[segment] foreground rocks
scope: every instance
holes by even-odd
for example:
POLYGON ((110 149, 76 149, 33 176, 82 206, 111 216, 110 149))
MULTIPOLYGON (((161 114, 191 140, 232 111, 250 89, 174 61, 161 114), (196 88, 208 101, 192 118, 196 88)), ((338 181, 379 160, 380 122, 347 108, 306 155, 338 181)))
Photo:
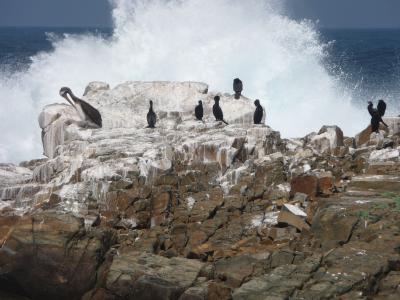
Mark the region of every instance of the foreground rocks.
POLYGON ((78 128, 74 122, 79 120, 72 108, 61 103, 45 107, 38 121, 42 130, 44 152, 48 158, 24 163, 20 166, 0 165, 0 184, 1 205, 0 230, 0 289, 11 299, 287 299, 385 299, 399 296, 400 248, 399 229, 400 205, 399 152, 395 120, 391 120, 391 129, 377 142, 375 135, 363 132, 364 143, 358 138, 344 137, 341 129, 336 126, 325 126, 318 132, 299 139, 283 140, 277 132, 264 125, 252 125, 253 102, 244 97, 236 101, 232 95, 225 94, 220 98, 229 126, 214 121, 210 111, 214 94, 208 93, 208 86, 202 83, 128 82, 112 89, 106 84, 97 82, 88 85, 84 98, 99 109, 103 115, 104 128, 96 130, 78 128), (149 99, 154 101, 159 120, 155 130, 145 128, 145 116, 149 99), (193 121, 193 105, 202 99, 205 106, 205 122, 193 121))

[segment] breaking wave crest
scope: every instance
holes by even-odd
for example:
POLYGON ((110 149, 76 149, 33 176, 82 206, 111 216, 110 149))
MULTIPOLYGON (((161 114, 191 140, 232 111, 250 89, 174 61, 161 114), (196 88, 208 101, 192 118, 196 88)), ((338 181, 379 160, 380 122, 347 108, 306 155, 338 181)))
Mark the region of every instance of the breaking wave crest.
POLYGON ((0 162, 16 162, 40 156, 41 152, 40 132, 37 123, 37 116, 44 105, 62 101, 57 94, 60 86, 69 86, 78 94, 83 93, 86 84, 91 81, 105 81, 113 85, 129 80, 146 80, 201 81, 210 84, 210 90, 231 92, 233 78, 240 77, 244 83, 244 95, 260 99, 267 112, 267 123, 286 137, 302 136, 311 131, 317 131, 323 124, 338 124, 349 136, 362 129, 362 122, 351 102, 351 92, 345 89, 339 78, 329 75, 324 65, 325 45, 320 42, 319 34, 311 23, 294 21, 285 16, 282 1, 275 0, 166 0, 112 0, 114 27, 111 38, 93 34, 55 36, 49 35, 55 50, 37 54, 27 70, 12 73, 0 72, 0 116, 1 120, 0 162))

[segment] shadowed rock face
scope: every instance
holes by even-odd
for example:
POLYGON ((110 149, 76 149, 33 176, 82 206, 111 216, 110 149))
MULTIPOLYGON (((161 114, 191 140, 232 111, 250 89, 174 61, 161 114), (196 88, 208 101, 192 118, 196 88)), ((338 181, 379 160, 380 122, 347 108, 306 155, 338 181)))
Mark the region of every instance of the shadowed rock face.
POLYGON ((78 297, 93 286, 96 280, 96 271, 102 261, 102 257, 114 242, 112 232, 94 230, 85 235, 84 220, 76 218, 70 215, 62 215, 55 213, 45 212, 19 218, 13 217, 4 217, 0 219, 0 230, 2 234, 2 250, 0 254, 0 263, 3 276, 9 273, 8 284, 12 285, 22 293, 38 299, 51 298, 73 299, 78 297))
POLYGON ((399 157, 398 138, 390 133, 377 142, 376 136, 371 135, 364 145, 356 148, 356 139, 343 137, 343 132, 336 126, 324 126, 320 131, 299 139, 282 140, 279 133, 264 125, 253 125, 254 102, 242 96, 238 101, 226 94, 221 96, 221 104, 229 126, 214 121, 211 110, 215 94, 209 93, 207 84, 187 82, 128 82, 111 89, 106 83, 95 82, 86 87, 84 99, 102 112, 104 125, 101 129, 83 129, 72 123, 79 120, 73 109, 65 104, 54 104, 44 108, 39 120, 43 133, 44 152, 48 158, 24 163, 18 167, 7 164, 0 165, 0 289, 7 289, 7 294, 36 299, 241 299, 287 298, 310 299, 381 297, 398 293, 399 249, 399 157), (149 100, 153 100, 158 119, 155 130, 145 129, 149 100), (205 110, 204 122, 195 121, 194 106, 202 99, 205 110))

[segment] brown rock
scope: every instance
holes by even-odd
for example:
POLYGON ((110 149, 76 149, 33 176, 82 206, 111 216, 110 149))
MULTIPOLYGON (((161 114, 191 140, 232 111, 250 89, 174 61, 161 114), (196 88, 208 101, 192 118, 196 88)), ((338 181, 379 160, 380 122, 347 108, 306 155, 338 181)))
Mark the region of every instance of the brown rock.
POLYGON ((270 228, 268 232, 268 237, 269 237, 275 241, 288 241, 294 238, 294 237, 296 233, 296 228, 290 227, 284 228, 280 228, 272 227, 274 228, 270 228))
POLYGON ((356 148, 356 145, 355 138, 349 137, 345 138, 344 139, 344 146, 346 146, 350 148, 356 148))
POLYGON ((207 300, 207 287, 199 286, 194 286, 196 287, 192 287, 186 290, 179 299, 180 300, 207 300))
POLYGON ((84 234, 84 220, 65 214, 57 214, 48 212, 20 218, 13 226, 5 217, 0 219, 0 225, 3 243, 0 255, 0 267, 2 271, 2 278, 16 283, 23 294, 38 299, 55 299, 61 296, 65 299, 76 299, 92 288, 96 280, 96 273, 99 264, 113 242, 113 237, 105 231, 101 232, 93 227, 91 236, 84 234), (8 224, 12 225, 7 231, 8 224))
POLYGON ((184 224, 177 224, 179 225, 174 225, 172 229, 171 230, 171 239, 173 243, 173 248, 175 248, 178 253, 182 254, 187 242, 188 238, 186 232, 187 234, 187 226, 184 224))
MULTIPOLYGON (((357 148, 361 147, 363 145, 367 144, 370 140, 370 136, 372 132, 371 130, 371 126, 369 125, 368 127, 355 136, 355 143, 357 148)), ((389 132, 387 128, 382 124, 380 124, 379 130, 382 130, 386 132, 389 132)))
POLYGON ((130 205, 133 201, 134 199, 135 198, 130 195, 130 193, 123 191, 115 191, 107 193, 107 200, 106 198, 107 203, 106 208, 105 206, 104 211, 113 212, 117 213, 120 212, 124 212, 130 205))
POLYGON ((334 185, 334 177, 333 177, 331 172, 324 172, 319 174, 318 175, 318 189, 319 193, 326 195, 330 195, 333 193, 334 185))
POLYGON ((86 293, 82 298, 82 300, 115 300, 115 296, 111 294, 106 290, 102 288, 98 289, 92 290, 86 293))
POLYGON ((304 175, 293 178, 291 182, 291 190, 290 194, 292 197, 297 193, 302 193, 307 194, 310 198, 314 199, 317 194, 318 190, 318 180, 317 176, 313 175, 304 175))
POLYGON ((212 281, 211 280, 208 284, 208 300, 228 300, 232 299, 232 289, 227 286, 223 284, 212 281))
POLYGON ((208 243, 204 243, 196 247, 192 248, 188 254, 188 257, 193 258, 200 258, 205 257, 209 254, 215 251, 215 248, 211 242, 206 242, 208 243))
POLYGON ((304 230, 309 230, 310 228, 310 226, 301 218, 289 212, 285 211, 281 211, 278 217, 278 222, 280 223, 284 223, 295 227, 299 230, 301 231, 304 230))
POLYGON ((333 208, 325 208, 318 211, 313 220, 312 227, 312 231, 317 239, 321 241, 323 248, 328 250, 340 244, 348 241, 353 231, 354 227, 358 222, 358 217, 349 215, 346 211, 337 210, 332 204, 333 208))
POLYGON ((252 276, 255 276, 261 274, 266 263, 266 260, 260 260, 250 255, 240 255, 234 257, 220 260, 215 263, 215 276, 221 280, 222 280, 230 287, 235 288, 240 286, 247 280, 252 276))
POLYGON ((208 236, 204 231, 198 228, 196 229, 192 228, 188 234, 188 242, 185 251, 185 256, 190 256, 190 253, 192 253, 194 249, 202 244, 207 240, 208 236))
POLYGON ((193 285, 204 264, 195 260, 190 260, 182 258, 167 258, 147 253, 134 252, 129 249, 127 249, 119 255, 115 256, 110 267, 104 284, 106 289, 116 295, 118 299, 178 299, 183 292, 193 285))
POLYGON ((159 194, 154 197, 152 201, 153 213, 156 215, 158 215, 166 211, 170 203, 171 197, 170 198, 170 193, 166 192, 162 192, 164 193, 159 194))

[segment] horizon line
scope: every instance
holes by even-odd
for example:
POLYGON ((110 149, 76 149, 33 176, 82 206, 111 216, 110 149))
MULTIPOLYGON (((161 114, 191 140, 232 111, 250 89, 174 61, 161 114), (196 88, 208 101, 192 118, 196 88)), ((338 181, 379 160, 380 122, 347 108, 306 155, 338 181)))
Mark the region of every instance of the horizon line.
MULTIPOLYGON (((0 25, 0 28, 55 28, 78 29, 112 29, 115 27, 111 26, 105 26, 83 25, 75 26, 73 25, 0 25)), ((341 26, 317 26, 317 29, 330 29, 353 30, 357 30, 390 29, 400 29, 400 26, 394 27, 387 27, 383 26, 379 27, 371 27, 357 26, 353 27, 341 26)))

